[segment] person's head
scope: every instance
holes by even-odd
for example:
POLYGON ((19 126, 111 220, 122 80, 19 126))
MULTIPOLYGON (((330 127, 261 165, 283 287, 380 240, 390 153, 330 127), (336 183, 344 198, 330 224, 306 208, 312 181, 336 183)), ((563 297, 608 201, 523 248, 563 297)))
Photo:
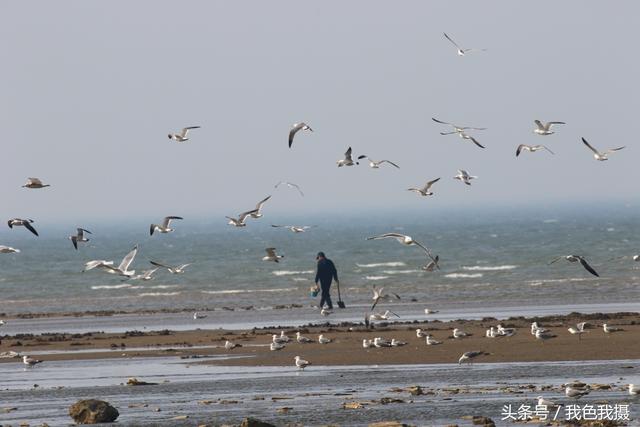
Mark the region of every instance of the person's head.
POLYGON ((323 251, 317 253, 316 260, 318 260, 325 259, 326 257, 323 251))

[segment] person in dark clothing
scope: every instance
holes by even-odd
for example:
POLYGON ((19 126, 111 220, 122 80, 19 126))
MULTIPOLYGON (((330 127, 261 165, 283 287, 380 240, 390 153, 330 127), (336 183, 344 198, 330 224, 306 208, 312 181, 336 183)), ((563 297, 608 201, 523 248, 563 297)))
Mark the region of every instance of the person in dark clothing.
POLYGON ((329 258, 328 260, 323 252, 319 252, 316 257, 317 263, 317 271, 315 279, 316 286, 320 282, 321 291, 322 291, 319 308, 323 308, 326 302, 328 309, 333 309, 333 307, 330 295, 330 288, 333 279, 339 284, 339 281, 336 268, 333 262, 329 258))

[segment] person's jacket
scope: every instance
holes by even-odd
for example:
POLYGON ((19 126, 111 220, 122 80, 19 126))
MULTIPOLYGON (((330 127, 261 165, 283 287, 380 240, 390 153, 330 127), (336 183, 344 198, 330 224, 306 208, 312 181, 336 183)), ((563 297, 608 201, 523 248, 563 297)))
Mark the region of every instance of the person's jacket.
POLYGON ((317 271, 315 280, 316 284, 319 281, 324 284, 330 284, 333 277, 334 281, 338 281, 337 271, 334 264, 331 260, 326 258, 321 258, 317 263, 317 271))

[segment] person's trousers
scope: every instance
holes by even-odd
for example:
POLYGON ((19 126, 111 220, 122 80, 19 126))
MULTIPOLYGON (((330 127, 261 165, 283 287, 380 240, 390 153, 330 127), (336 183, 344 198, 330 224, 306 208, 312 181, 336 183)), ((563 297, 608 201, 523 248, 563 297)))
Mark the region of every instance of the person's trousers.
POLYGON ((322 283, 321 281, 321 299, 319 305, 320 308, 324 307, 325 302, 330 310, 331 309, 334 308, 333 307, 330 295, 330 292, 331 282, 327 283, 322 283))

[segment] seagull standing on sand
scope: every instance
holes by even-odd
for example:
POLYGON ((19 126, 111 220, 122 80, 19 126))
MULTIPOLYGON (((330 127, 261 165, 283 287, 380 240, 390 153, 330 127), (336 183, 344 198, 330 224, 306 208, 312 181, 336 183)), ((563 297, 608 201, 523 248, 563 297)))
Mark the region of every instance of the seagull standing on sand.
POLYGON ((603 161, 608 160, 608 155, 625 148, 625 146, 620 146, 622 147, 608 149, 608 150, 604 152, 600 152, 588 143, 586 139, 583 136, 582 141, 590 150, 594 152, 594 158, 599 161, 603 161))
POLYGON ((240 214, 237 219, 228 216, 224 217, 230 220, 229 221, 228 224, 237 227, 245 227, 246 225, 246 221, 247 217, 254 213, 257 213, 257 210, 253 209, 255 210, 248 211, 240 214))
POLYGON ((19 253, 20 251, 21 250, 8 246, 0 245, 0 253, 19 253))
POLYGON ((286 342, 286 343, 290 342, 291 339, 287 336, 283 330, 281 330, 280 339, 282 342, 286 342))
POLYGON ((520 144, 517 148, 516 153, 516 157, 518 157, 522 151, 535 152, 543 149, 551 153, 551 154, 555 154, 555 153, 545 146, 540 144, 541 145, 532 145, 520 144))
POLYGON ((170 224, 172 220, 183 220, 183 218, 178 216, 168 216, 163 219, 163 221, 161 225, 155 224, 151 224, 150 227, 150 235, 153 235, 155 230, 161 233, 167 233, 175 231, 171 227, 170 229, 170 224))
POLYGON ((426 345, 438 345, 442 344, 442 342, 435 340, 431 334, 427 334, 426 337, 426 345))
POLYGON ((300 358, 300 356, 295 356, 294 361, 295 359, 295 364, 299 370, 304 370, 304 368, 312 364, 306 360, 300 358))
POLYGON ((89 240, 90 239, 84 237, 84 233, 92 234, 90 231, 82 228, 77 228, 77 232, 76 235, 73 235, 68 237, 72 242, 73 245, 76 250, 78 249, 78 243, 81 242, 88 242, 89 240))
POLYGON ((191 263, 183 264, 182 264, 178 266, 171 266, 154 261, 150 261, 151 264, 157 267, 165 268, 172 274, 180 274, 184 273, 185 269, 189 266, 191 265, 191 263))
POLYGON ((281 184, 285 184, 287 187, 291 188, 295 188, 300 194, 300 195, 304 197, 304 194, 298 185, 290 182, 280 181, 274 187, 274 188, 278 188, 281 184))
POLYGON ((394 293, 384 294, 383 292, 384 288, 376 289, 375 285, 372 285, 374 295, 373 296, 373 304, 370 310, 373 310, 378 303, 381 299, 390 300, 394 299, 401 300, 400 296, 394 293))
POLYGON ((85 267, 84 272, 96 268, 100 268, 104 271, 111 274, 115 274, 127 277, 131 277, 135 275, 135 270, 130 270, 128 269, 137 254, 138 247, 136 244, 133 249, 125 256, 118 267, 113 267, 113 261, 95 260, 85 263, 85 267))
POLYGON ((640 387, 634 384, 629 384, 628 387, 628 391, 630 395, 639 395, 640 393, 640 387))
POLYGON ((538 405, 541 406, 545 406, 548 408, 550 408, 562 406, 561 404, 558 404, 552 401, 548 400, 541 396, 539 396, 537 397, 538 401, 538 405))
POLYGON ((270 247, 272 248, 266 248, 265 250, 267 254, 267 255, 262 258, 263 261, 270 261, 278 263, 280 259, 285 257, 282 255, 277 255, 276 252, 276 248, 270 247))
POLYGON ((480 356, 489 355, 489 353, 482 351, 468 351, 470 352, 466 352, 459 358, 458 362, 459 366, 462 362, 468 362, 468 363, 475 358, 480 356))
POLYGON ((374 169, 379 169, 381 164, 386 163, 387 163, 399 169, 398 165, 388 160, 384 160, 376 161, 370 158, 366 155, 361 155, 356 159, 360 160, 366 158, 369 162, 369 166, 374 169))
POLYGON ((179 143, 189 140, 187 136, 190 130, 200 128, 200 126, 189 126, 191 127, 186 127, 182 129, 180 133, 170 133, 168 134, 168 138, 175 141, 179 143))
POLYGON ((235 343, 232 342, 227 340, 226 342, 225 340, 225 344, 224 346, 226 350, 231 350, 237 347, 242 347, 242 345, 235 343))
POLYGON ((306 123, 302 122, 298 123, 294 123, 291 128, 289 133, 288 142, 289 147, 290 149, 293 143, 295 134, 300 130, 313 132, 313 131, 306 123))
POLYGON ((347 151, 344 154, 344 158, 339 160, 336 162, 338 167, 349 166, 357 165, 360 163, 356 161, 354 162, 352 158, 352 149, 350 146, 347 151))
POLYGON ((26 184, 21 187, 25 188, 34 189, 39 189, 51 186, 48 184, 43 184, 41 180, 39 178, 31 177, 27 179, 26 184))
POLYGON ((471 181, 472 179, 476 179, 479 177, 469 175, 469 173, 465 170, 458 170, 458 174, 452 178, 459 180, 467 185, 471 185, 471 181))
POLYGON ((426 335, 422 329, 418 328, 417 330, 416 328, 416 336, 419 338, 425 338, 426 336, 426 335))
POLYGON ((547 331, 545 331, 541 329, 536 329, 535 334, 535 338, 542 341, 543 342, 549 339, 555 338, 556 336, 547 331))
POLYGON ((297 342, 302 344, 311 343, 314 341, 309 338, 304 336, 302 336, 300 332, 296 332, 296 340, 297 342))
POLYGON ((207 314, 196 312, 194 312, 193 317, 194 320, 203 319, 208 317, 207 314))
POLYGON ((381 337, 377 337, 373 339, 373 344, 376 348, 391 347, 391 342, 381 337))
POLYGON ((555 125, 562 125, 566 124, 565 122, 553 121, 545 123, 543 123, 539 120, 535 119, 534 122, 536 124, 536 128, 532 131, 535 133, 539 135, 550 135, 555 133, 556 132, 550 130, 555 125))
POLYGON ((584 257, 577 255, 568 255, 566 256, 561 256, 556 258, 549 263, 550 265, 556 262, 561 259, 564 259, 571 263, 579 262, 588 272, 595 276, 599 277, 599 275, 587 262, 584 257))
POLYGON ((460 329, 454 328, 452 333, 452 337, 455 339, 461 339, 469 336, 470 335, 460 329))
POLYGON ((362 344, 363 348, 367 349, 372 347, 373 345, 372 341, 369 339, 363 339, 362 344))
POLYGON ((24 355, 23 358, 23 364, 27 366, 27 367, 31 367, 36 366, 34 365, 44 362, 41 360, 39 360, 27 355, 24 355))
POLYGON ((9 228, 13 228, 15 226, 23 226, 32 233, 37 236, 39 236, 38 233, 32 225, 31 225, 34 221, 31 219, 12 218, 14 219, 12 219, 8 220, 8 224, 9 228))
POLYGON ((618 332, 623 331, 625 330, 621 328, 612 327, 605 323, 603 325, 603 330, 606 334, 618 332))
POLYGON ((589 332, 584 329, 585 324, 584 322, 579 324, 575 327, 569 327, 568 330, 572 335, 578 335, 580 341, 581 339, 581 335, 584 333, 589 332))
POLYGON ((272 336, 272 342, 279 344, 283 344, 287 342, 289 338, 287 336, 286 339, 278 335, 274 334, 272 336))
POLYGON ((458 45, 454 40, 445 33, 443 33, 445 38, 451 42, 457 49, 457 54, 460 56, 465 56, 466 53, 474 51, 485 51, 488 49, 467 48, 463 48, 458 45))
POLYGON ((408 188, 407 191, 411 191, 421 195, 422 196, 430 196, 434 195, 434 193, 430 191, 432 185, 439 181, 441 179, 439 176, 439 178, 429 181, 421 188, 408 188))
POLYGON ((280 343, 272 342, 270 345, 270 350, 273 351, 277 351, 285 348, 285 345, 280 343))
POLYGON ((439 310, 435 310, 427 308, 425 308, 424 311, 426 315, 429 315, 439 313, 439 310))
POLYGON ((407 344, 406 342, 397 340, 394 338, 393 338, 390 344, 391 344, 391 347, 398 347, 403 346, 407 344))
POLYGON ((497 333, 501 336, 505 336, 509 337, 515 335, 516 333, 516 329, 514 328, 504 328, 501 324, 497 324, 497 333))
POLYGON ((579 398, 586 395, 590 392, 589 390, 585 388, 581 388, 569 385, 566 385, 565 389, 565 393, 567 397, 574 398, 579 398))
POLYGON ((318 338, 318 342, 321 344, 327 344, 332 342, 333 341, 329 338, 324 337, 324 335, 320 334, 318 338))

